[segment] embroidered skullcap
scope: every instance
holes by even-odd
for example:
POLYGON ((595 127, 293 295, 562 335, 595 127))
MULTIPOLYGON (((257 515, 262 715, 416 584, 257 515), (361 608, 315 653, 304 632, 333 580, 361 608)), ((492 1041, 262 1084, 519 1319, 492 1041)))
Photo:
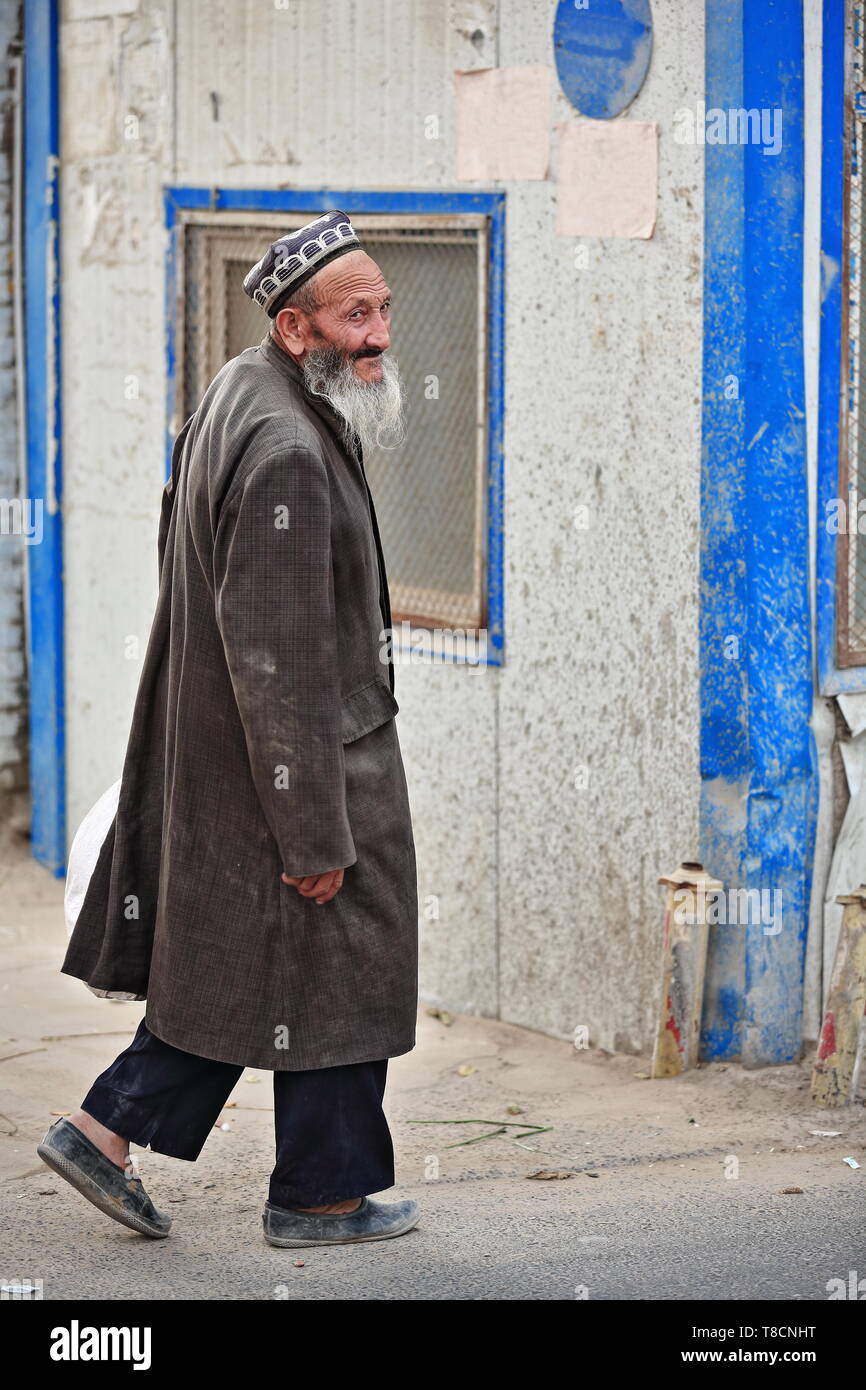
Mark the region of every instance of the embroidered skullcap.
POLYGON ((284 301, 326 264, 349 251, 359 249, 360 242, 347 214, 334 209, 272 243, 262 258, 247 274, 243 283, 244 291, 262 307, 272 319, 284 301))

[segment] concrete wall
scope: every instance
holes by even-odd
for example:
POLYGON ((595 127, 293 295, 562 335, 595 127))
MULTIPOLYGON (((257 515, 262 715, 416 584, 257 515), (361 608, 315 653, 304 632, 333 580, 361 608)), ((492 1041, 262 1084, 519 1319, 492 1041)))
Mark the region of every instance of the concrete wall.
POLYGON ((69 839, 89 806, 119 774, 156 593, 157 568, 156 529, 165 464, 164 313, 164 235, 161 187, 170 173, 171 13, 161 6, 137 7, 133 0, 68 0, 61 12, 61 229, 63 418, 69 839))
MULTIPOLYGON (((656 875, 695 853, 698 803, 697 597, 702 206, 700 148, 673 142, 673 113, 703 95, 703 6, 695 0, 655 6, 655 50, 647 83, 627 115, 660 122, 659 216, 649 242, 590 242, 588 268, 574 270, 574 241, 553 234, 556 182, 507 184, 506 665, 501 669, 402 667, 397 673, 400 727, 416 824, 421 894, 438 898, 439 918, 422 924, 422 982, 426 996, 565 1036, 584 1023, 594 1044, 631 1051, 649 1045, 656 988, 661 907, 656 875), (575 508, 589 505, 590 530, 574 528, 575 508)), ((124 656, 124 638, 146 635, 155 592, 156 520, 163 469, 163 182, 249 187, 446 188, 454 184, 452 71, 469 67, 552 61, 549 0, 438 0, 271 4, 186 0, 173 9, 145 0, 67 0, 63 30, 63 242, 69 765, 70 829, 119 770, 140 664, 124 656), (424 117, 439 114, 442 139, 425 139, 424 117)), ((557 88, 550 123, 575 115, 557 88)))
MULTIPOLYGON (((17 0, 0 0, 0 258, 3 267, 0 276, 0 498, 8 501, 22 496, 19 460, 19 407, 16 374, 17 355, 14 320, 13 289, 15 266, 13 214, 13 187, 15 126, 14 111, 16 97, 12 61, 20 46, 20 6, 17 0)), ((4 534, 0 536, 0 814, 5 814, 11 803, 11 794, 24 791, 28 781, 26 737, 27 717, 27 692, 24 621, 24 544, 19 534, 4 534)))
MULTIPOLYGON (((506 437, 507 627, 509 655, 500 690, 499 920, 503 1018, 560 1033, 588 1024, 593 1043, 618 1051, 638 1050, 651 1040, 651 1017, 657 1006, 660 914, 657 875, 696 855, 699 790, 697 653, 703 200, 701 150, 672 140, 672 115, 703 97, 703 4, 678 0, 654 7, 654 51, 648 79, 626 117, 660 122, 658 220, 652 240, 588 242, 589 268, 573 270, 573 240, 554 236, 555 182, 520 185, 509 198, 508 420, 506 437), (589 506, 590 528, 576 532, 571 520, 578 504, 589 506), (583 765, 588 785, 578 791, 574 773, 583 765)), ((551 5, 504 0, 499 58, 501 64, 550 61, 551 5)), ((574 113, 560 94, 553 119, 570 119, 574 113)))

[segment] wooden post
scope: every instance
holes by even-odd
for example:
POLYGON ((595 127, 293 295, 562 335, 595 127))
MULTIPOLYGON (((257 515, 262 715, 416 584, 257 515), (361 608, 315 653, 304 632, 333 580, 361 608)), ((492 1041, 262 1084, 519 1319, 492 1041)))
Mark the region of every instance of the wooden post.
POLYGON ((866 1006, 866 885, 861 885, 853 894, 836 896, 835 901, 844 907, 825 1014, 812 1078, 812 1097, 818 1104, 831 1106, 843 1104, 853 1098, 852 1085, 866 1006))
POLYGON ((663 936, 661 1005, 651 1072, 653 1079, 676 1075, 695 1066, 698 1054, 708 933, 707 916, 707 898, 723 889, 722 883, 714 879, 697 862, 685 862, 675 873, 660 877, 658 882, 667 886, 663 936))

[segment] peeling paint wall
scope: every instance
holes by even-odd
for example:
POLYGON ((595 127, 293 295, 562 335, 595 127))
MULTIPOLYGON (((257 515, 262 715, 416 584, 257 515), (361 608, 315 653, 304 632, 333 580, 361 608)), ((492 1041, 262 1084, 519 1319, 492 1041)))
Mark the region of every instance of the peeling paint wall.
POLYGON ((156 533, 164 469, 165 400, 164 379, 164 235, 161 188, 171 171, 166 159, 171 142, 171 10, 164 5, 117 0, 68 0, 61 12, 61 202, 62 240, 65 578, 69 839, 89 806, 119 774, 156 593, 157 566, 156 533))
MULTIPOLYGON (((20 475, 19 406, 16 371, 17 361, 13 296, 14 256, 13 230, 15 99, 13 59, 19 51, 21 15, 18 0, 2 0, 0 7, 0 254, 3 263, 0 278, 0 499, 9 500, 22 497, 22 481, 20 475)), ((25 791, 28 781, 26 737, 27 721, 27 691, 24 618, 24 546, 20 535, 0 534, 0 814, 6 814, 14 794, 25 791)))
MULTIPOLYGON (((647 82, 625 118, 660 122, 658 225, 652 241, 588 242, 588 265, 576 270, 573 239, 555 237, 556 122, 575 115, 558 88, 551 109, 552 179, 508 184, 506 291, 506 665, 500 668, 402 666, 397 672, 399 725, 415 819, 422 903, 435 896, 440 916, 421 925, 424 996, 564 1036, 586 1024, 592 1043, 633 1052, 650 1046, 658 983, 662 897, 655 878, 695 853, 699 805, 697 647, 700 431, 702 151, 672 139, 673 113, 700 100, 703 88, 703 4, 673 0, 655 8, 655 49, 647 82), (589 507, 589 530, 575 527, 576 508, 589 507)), ((452 72, 496 64, 553 63, 549 0, 340 0, 332 4, 186 0, 175 5, 67 0, 63 26, 64 372, 70 829, 119 771, 140 664, 125 639, 146 637, 155 594, 157 513, 164 466, 164 353, 162 183, 247 187, 470 188, 454 180, 452 72), (425 139, 425 116, 440 117, 441 140, 425 139)))
POLYGON ((766 11, 743 0, 720 0, 707 10, 707 105, 784 112, 785 136, 770 160, 757 141, 708 143, 705 157, 704 400, 701 586, 702 823, 700 856, 727 885, 778 892, 785 922, 737 921, 735 930, 711 934, 702 1034, 702 1054, 717 1061, 737 1057, 750 1067, 796 1061, 802 1045, 802 987, 817 794, 816 768, 810 721, 813 712, 812 633, 809 605, 809 547, 806 407, 803 364, 804 46, 802 0, 781 0, 766 11), (732 800, 742 805, 743 823, 731 817, 732 800))

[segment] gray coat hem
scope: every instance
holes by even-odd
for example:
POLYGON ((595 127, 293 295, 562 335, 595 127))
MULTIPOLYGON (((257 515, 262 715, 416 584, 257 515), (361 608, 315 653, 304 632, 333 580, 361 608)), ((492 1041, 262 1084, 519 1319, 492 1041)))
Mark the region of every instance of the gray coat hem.
MULTIPOLYGON (((192 1046, 186 1036, 181 1040, 172 1028, 166 1029, 159 1025, 154 1026, 146 1012, 145 1022, 149 1032, 167 1044, 185 1052, 215 1061, 255 1070, 278 1071, 306 1071, 389 1059, 408 1054, 415 1048, 417 1040, 414 1030, 410 1040, 372 1050, 366 1049, 352 1050, 350 1055, 338 1048, 324 1054, 326 1060, 310 1060, 303 1057, 297 1060, 293 1059, 293 1065, 279 1066, 268 1065, 268 1060, 272 1061, 274 1049, 271 1049, 271 1057, 266 1060, 240 1060, 235 1049, 228 1049, 233 1055, 227 1055, 224 1049, 202 1051, 192 1046)), ((323 1054, 317 1053, 319 1059, 323 1054)))

